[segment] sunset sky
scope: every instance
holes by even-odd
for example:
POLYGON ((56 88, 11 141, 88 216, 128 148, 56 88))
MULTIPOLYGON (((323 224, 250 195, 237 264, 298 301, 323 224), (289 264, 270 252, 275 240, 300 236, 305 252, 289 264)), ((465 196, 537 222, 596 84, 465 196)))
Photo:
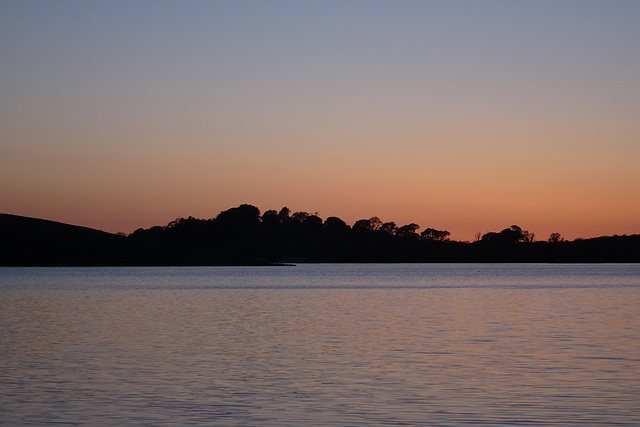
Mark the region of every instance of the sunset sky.
POLYGON ((0 212, 43 218, 127 234, 138 228, 165 224, 178 217, 213 218, 222 210, 247 202, 264 210, 282 208, 340 217, 348 223, 373 216, 402 225, 410 222, 451 232, 455 240, 472 240, 476 232, 498 231, 515 223, 545 241, 552 231, 568 238, 640 233, 640 0, 494 1, 0 1, 0 212))

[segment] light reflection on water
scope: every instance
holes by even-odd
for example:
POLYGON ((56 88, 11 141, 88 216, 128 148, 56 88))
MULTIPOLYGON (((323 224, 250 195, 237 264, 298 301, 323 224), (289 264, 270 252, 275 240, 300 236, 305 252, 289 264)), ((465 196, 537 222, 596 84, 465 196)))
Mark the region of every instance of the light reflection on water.
POLYGON ((0 423, 4 425, 80 424, 91 425, 497 425, 602 424, 639 425, 638 397, 640 393, 640 269, 638 265, 616 266, 437 265, 347 266, 324 265, 283 268, 67 269, 4 269, 0 271, 0 423))

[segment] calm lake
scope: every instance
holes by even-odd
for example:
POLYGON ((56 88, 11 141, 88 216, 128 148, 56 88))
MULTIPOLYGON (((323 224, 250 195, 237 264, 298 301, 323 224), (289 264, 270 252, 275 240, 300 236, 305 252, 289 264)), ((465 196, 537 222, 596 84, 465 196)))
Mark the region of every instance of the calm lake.
POLYGON ((0 268, 0 425, 138 425, 161 426, 208 425, 234 426, 489 425, 640 425, 640 264, 545 265, 541 264, 467 264, 301 265, 290 267, 60 268, 0 268))

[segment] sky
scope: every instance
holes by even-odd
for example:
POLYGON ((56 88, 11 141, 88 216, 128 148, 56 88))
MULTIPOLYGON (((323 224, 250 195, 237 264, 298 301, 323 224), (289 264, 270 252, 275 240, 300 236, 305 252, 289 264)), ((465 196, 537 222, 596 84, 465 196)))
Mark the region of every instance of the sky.
POLYGON ((116 1, 0 1, 0 212, 42 218, 124 234, 184 217, 213 218, 221 211, 248 202, 264 211, 288 206, 292 210, 340 217, 348 223, 373 216, 402 225, 409 223, 450 231, 454 240, 473 240, 475 234, 501 230, 515 223, 544 240, 554 231, 569 239, 640 233, 640 1, 632 0, 494 1, 116 1))

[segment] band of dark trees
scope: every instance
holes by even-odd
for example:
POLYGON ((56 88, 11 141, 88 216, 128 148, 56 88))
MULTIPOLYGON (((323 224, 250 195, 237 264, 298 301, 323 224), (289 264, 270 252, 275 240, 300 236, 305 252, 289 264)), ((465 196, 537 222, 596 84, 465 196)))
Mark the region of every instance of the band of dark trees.
POLYGON ((171 222, 167 226, 136 230, 128 238, 142 245, 157 248, 157 255, 165 257, 166 263, 223 264, 256 264, 308 262, 640 262, 640 235, 604 237, 593 239, 566 241, 557 233, 552 233, 546 241, 535 241, 534 234, 514 225, 500 231, 477 235, 474 242, 452 241, 448 231, 426 228, 419 233, 420 225, 413 223, 399 226, 393 222, 383 222, 377 217, 357 220, 351 227, 338 217, 332 216, 323 220, 318 215, 305 212, 292 212, 286 207, 279 210, 268 210, 263 213, 255 206, 244 204, 224 211, 212 219, 181 218, 171 222))
POLYGON ((420 226, 414 223, 399 226, 393 222, 383 222, 377 217, 358 220, 351 226, 334 216, 324 219, 306 212, 292 212, 286 207, 279 210, 268 210, 263 213, 255 206, 244 204, 221 212, 212 219, 180 218, 166 225, 137 230, 129 235, 116 235, 96 230, 43 220, 0 214, 0 235, 4 236, 0 250, 0 265, 268 265, 307 262, 343 263, 428 262, 640 262, 640 235, 609 236, 566 241, 556 232, 543 241, 536 241, 534 234, 514 225, 500 231, 478 234, 473 242, 451 241, 449 231, 426 228, 419 232, 420 226))

